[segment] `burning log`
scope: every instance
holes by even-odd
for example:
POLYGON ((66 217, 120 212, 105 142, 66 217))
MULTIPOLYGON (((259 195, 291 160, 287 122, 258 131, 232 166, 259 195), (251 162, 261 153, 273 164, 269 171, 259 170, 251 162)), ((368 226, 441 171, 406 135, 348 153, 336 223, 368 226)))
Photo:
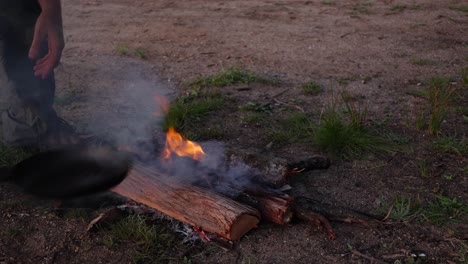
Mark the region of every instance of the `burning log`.
POLYGON ((321 170, 328 169, 331 164, 330 158, 325 156, 315 155, 304 160, 296 161, 291 162, 283 158, 274 157, 270 155, 259 155, 255 152, 243 151, 246 153, 238 154, 231 154, 230 158, 231 162, 240 161, 248 163, 250 166, 258 168, 262 173, 256 176, 258 181, 262 181, 274 186, 279 187, 283 186, 287 184, 291 176, 304 172, 315 170, 321 170))
POLYGON ((113 189, 114 192, 156 209, 161 212, 180 221, 184 222, 209 232, 214 233, 231 240, 238 240, 245 234, 257 225, 260 220, 260 214, 258 210, 202 188, 183 183, 174 177, 165 174, 156 170, 139 165, 135 165, 125 180, 113 189))
POLYGON ((274 223, 283 225, 288 224, 292 221, 294 214, 294 200, 292 197, 284 195, 281 196, 273 194, 263 194, 256 192, 248 191, 248 190, 235 196, 230 196, 235 200, 242 203, 246 204, 259 210, 261 214, 263 220, 274 223))
POLYGON ((155 209, 171 217, 194 226, 198 230, 205 230, 231 240, 238 240, 246 233, 259 223, 260 219, 282 225, 290 223, 294 217, 312 224, 323 226, 331 239, 337 238, 328 219, 367 225, 365 221, 350 216, 337 208, 328 207, 303 197, 292 197, 283 193, 284 186, 292 175, 310 170, 327 169, 330 165, 330 159, 323 156, 315 156, 299 162, 289 162, 283 159, 262 160, 256 159, 259 164, 267 164, 260 173, 256 170, 243 166, 238 157, 232 155, 229 166, 205 154, 204 150, 196 143, 185 139, 173 129, 169 129, 166 138, 165 147, 161 154, 162 158, 157 167, 163 171, 140 165, 135 166, 126 180, 113 189, 118 193, 155 209), (190 182, 178 180, 190 174, 190 182), (329 211, 325 209, 334 209, 329 211))

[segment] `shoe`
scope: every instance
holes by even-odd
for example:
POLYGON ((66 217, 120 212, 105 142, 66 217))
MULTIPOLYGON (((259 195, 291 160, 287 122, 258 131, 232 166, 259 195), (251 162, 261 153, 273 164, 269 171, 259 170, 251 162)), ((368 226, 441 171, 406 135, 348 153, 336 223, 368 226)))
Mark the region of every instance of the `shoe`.
POLYGON ((39 148, 41 151, 45 151, 77 145, 88 145, 96 138, 91 134, 85 134, 76 132, 75 128, 62 118, 57 117, 55 124, 51 125, 47 133, 42 136, 39 141, 39 148))

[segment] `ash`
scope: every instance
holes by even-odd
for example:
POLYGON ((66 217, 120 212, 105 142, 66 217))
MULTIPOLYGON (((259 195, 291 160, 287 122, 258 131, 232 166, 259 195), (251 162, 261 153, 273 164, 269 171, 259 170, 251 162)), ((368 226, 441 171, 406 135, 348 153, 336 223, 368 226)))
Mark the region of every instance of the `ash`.
MULTIPOLYGON (((194 228, 190 225, 177 220, 162 213, 150 207, 140 204, 124 204, 116 207, 125 212, 130 214, 145 215, 149 217, 149 218, 156 223, 154 224, 163 223, 167 224, 170 230, 180 235, 182 239, 182 243, 188 245, 194 245, 206 242, 206 240, 202 238, 200 232, 194 230, 194 228)), ((205 231, 205 235, 210 239, 214 239, 217 235, 206 232, 205 231)))

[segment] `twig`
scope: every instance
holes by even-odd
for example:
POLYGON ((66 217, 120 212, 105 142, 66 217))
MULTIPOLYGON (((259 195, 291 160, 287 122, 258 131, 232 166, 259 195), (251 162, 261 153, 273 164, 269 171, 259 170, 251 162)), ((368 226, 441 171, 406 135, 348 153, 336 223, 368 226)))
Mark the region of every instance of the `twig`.
POLYGON ((331 217, 330 220, 333 221, 337 221, 345 223, 354 224, 359 224, 365 227, 369 227, 369 223, 367 221, 359 219, 352 217, 349 216, 345 217, 331 217))
POLYGON ((286 89, 272 96, 272 98, 276 98, 282 95, 290 90, 289 88, 286 89))
POLYGON ((379 221, 384 222, 385 222, 390 216, 392 212, 395 202, 394 200, 392 203, 392 204, 389 209, 385 217, 381 220, 379 221))
POLYGON ((354 32, 349 32, 344 34, 339 37, 342 38, 343 38, 349 35, 356 33, 356 31, 352 31, 354 32))
POLYGON ((90 221, 90 222, 87 227, 86 232, 89 232, 94 225, 103 218, 104 214, 105 213, 100 213, 97 217, 90 221))
POLYGON ((305 110, 302 108, 296 105, 286 103, 278 100, 279 99, 273 98, 274 101, 280 104, 286 105, 297 109, 302 112, 305 113, 305 110))
POLYGON ((390 255, 386 255, 380 256, 384 259, 398 259, 406 257, 406 255, 404 254, 394 254, 390 255))
POLYGON ((386 262, 379 260, 371 256, 366 255, 354 249, 350 249, 351 253, 357 256, 367 259, 371 261, 371 263, 386 264, 386 262))
POLYGON ((306 221, 310 224, 314 224, 318 226, 318 227, 323 226, 327 234, 331 240, 336 240, 336 235, 331 226, 329 221, 323 216, 315 212, 311 211, 298 210, 297 207, 295 212, 297 217, 302 220, 306 221))

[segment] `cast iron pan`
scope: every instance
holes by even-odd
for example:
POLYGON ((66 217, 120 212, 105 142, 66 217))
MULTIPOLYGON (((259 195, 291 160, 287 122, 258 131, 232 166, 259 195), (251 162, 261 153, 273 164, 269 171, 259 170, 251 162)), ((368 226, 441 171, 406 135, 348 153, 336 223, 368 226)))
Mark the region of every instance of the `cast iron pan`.
POLYGON ((121 183, 126 177, 131 166, 131 162, 130 158, 127 154, 109 149, 104 147, 75 147, 66 149, 54 150, 40 153, 22 161, 10 169, 1 169, 2 176, 0 178, 14 183, 22 188, 25 193, 31 194, 41 198, 52 199, 65 199, 83 196, 105 191, 121 183))

